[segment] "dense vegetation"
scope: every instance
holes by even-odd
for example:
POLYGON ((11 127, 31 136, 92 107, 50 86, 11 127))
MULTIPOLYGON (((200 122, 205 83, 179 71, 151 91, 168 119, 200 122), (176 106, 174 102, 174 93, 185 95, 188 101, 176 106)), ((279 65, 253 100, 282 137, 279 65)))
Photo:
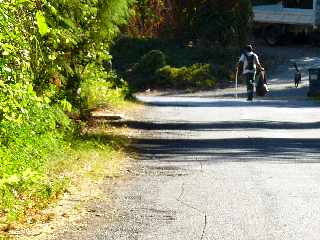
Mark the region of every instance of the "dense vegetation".
POLYGON ((83 109, 100 105, 109 106, 114 102, 125 98, 127 92, 127 84, 111 71, 108 64, 111 59, 109 48, 112 41, 119 31, 118 26, 126 21, 129 11, 129 0, 90 0, 86 1, 62 0, 25 0, 21 1, 9 0, 0 1, 0 142, 0 222, 7 222, 19 218, 29 211, 35 208, 41 208, 63 191, 66 178, 59 176, 57 172, 51 173, 49 167, 55 161, 68 153, 73 147, 74 138, 77 134, 77 126, 66 116, 66 112, 78 112, 83 109))
POLYGON ((251 0, 232 0, 228 1, 214 0, 206 0, 202 1, 194 0, 186 1, 170 0, 166 1, 162 0, 157 1, 145 0, 136 1, 135 8, 136 13, 130 22, 128 29, 130 34, 134 36, 173 38, 183 41, 198 40, 209 41, 212 43, 217 43, 221 45, 226 46, 233 44, 241 45, 245 43, 250 25, 249 22, 252 17, 251 4, 251 0))
POLYGON ((133 7, 135 14, 131 19, 126 31, 126 36, 120 37, 111 51, 114 58, 114 65, 129 82, 138 89, 159 88, 203 89, 216 87, 229 81, 234 78, 233 66, 240 49, 247 41, 250 30, 252 15, 251 0, 234 0, 230 1, 212 0, 183 2, 174 0, 164 1, 138 0, 133 7), (162 63, 158 66, 154 64, 156 59, 150 54, 158 51, 162 52, 163 57, 159 56, 158 60, 162 63), (163 69, 163 61, 164 57, 167 66, 163 69))
POLYGON ((203 89, 212 88, 223 85, 234 78, 234 62, 237 56, 239 49, 234 47, 224 48, 216 46, 195 46, 181 45, 181 43, 175 40, 166 40, 151 38, 143 38, 123 37, 118 39, 111 52, 114 57, 114 67, 128 80, 131 87, 137 90, 161 88, 194 89, 203 89), (207 76, 198 78, 200 71, 202 76, 207 76), (163 74, 169 72, 173 74, 163 74), (130 52, 126 51, 130 48, 130 52))
POLYGON ((149 88, 163 87, 184 89, 189 88, 213 88, 223 80, 232 79, 233 62, 241 47, 247 40, 251 17, 251 2, 247 0, 222 1, 218 0, 190 1, 185 2, 174 0, 89 0, 85 1, 69 0, 1 0, 0 5, 0 188, 0 223, 20 219, 29 212, 44 207, 63 192, 68 181, 64 170, 67 163, 75 163, 85 155, 77 153, 75 149, 86 146, 91 151, 99 151, 103 156, 106 152, 114 154, 113 148, 114 140, 103 137, 105 141, 79 134, 82 124, 75 124, 68 116, 84 119, 89 110, 101 107, 111 108, 123 102, 130 94, 132 87, 138 90, 149 88), (120 74, 121 78, 112 69, 112 65, 120 74))

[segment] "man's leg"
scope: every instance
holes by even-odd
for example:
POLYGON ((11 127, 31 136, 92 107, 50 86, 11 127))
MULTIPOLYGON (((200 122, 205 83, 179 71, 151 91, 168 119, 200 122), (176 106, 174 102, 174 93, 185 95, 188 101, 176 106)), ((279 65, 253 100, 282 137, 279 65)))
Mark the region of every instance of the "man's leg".
POLYGON ((251 100, 253 99, 254 85, 254 73, 248 73, 247 72, 246 77, 247 92, 248 100, 252 101, 251 100))

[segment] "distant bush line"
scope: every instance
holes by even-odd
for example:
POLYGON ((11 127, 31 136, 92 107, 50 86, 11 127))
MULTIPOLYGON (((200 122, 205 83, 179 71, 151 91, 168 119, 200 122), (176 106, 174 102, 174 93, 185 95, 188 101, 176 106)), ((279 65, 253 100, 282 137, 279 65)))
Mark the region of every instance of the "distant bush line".
POLYGON ((113 56, 113 66, 123 77, 127 79, 132 88, 138 90, 142 90, 150 88, 157 89, 171 88, 182 89, 199 89, 214 88, 225 84, 234 78, 234 64, 237 58, 238 52, 238 48, 223 48, 215 46, 206 46, 192 42, 183 44, 174 40, 164 40, 148 38, 140 38, 122 37, 117 40, 112 48, 111 52, 113 56))

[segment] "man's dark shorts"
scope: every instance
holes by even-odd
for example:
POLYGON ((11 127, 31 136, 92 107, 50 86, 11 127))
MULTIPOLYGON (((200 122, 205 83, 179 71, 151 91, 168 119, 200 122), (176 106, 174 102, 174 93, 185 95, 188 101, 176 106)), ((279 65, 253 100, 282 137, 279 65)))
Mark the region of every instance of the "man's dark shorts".
POLYGON ((247 91, 248 96, 248 100, 252 100, 253 96, 254 89, 255 73, 246 73, 245 75, 246 79, 247 91))

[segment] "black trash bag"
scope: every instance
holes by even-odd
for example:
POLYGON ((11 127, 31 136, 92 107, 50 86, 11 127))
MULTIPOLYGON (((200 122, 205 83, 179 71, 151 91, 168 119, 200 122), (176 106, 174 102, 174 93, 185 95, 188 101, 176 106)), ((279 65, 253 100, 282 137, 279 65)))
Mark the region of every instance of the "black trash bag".
POLYGON ((268 84, 266 79, 266 75, 264 71, 260 71, 259 74, 258 81, 256 87, 256 95, 262 97, 266 95, 269 91, 268 84))

